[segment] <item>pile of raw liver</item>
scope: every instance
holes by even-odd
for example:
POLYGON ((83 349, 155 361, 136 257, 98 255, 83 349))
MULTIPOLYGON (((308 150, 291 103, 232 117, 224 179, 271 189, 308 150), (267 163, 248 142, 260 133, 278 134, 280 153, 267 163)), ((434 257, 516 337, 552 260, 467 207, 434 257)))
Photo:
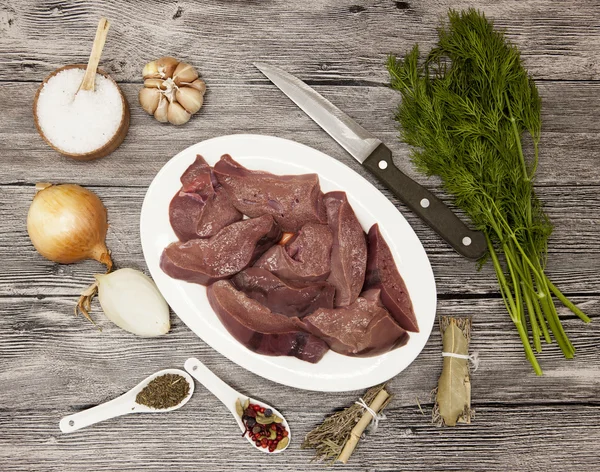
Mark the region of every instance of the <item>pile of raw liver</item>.
POLYGON ((171 277, 207 286, 208 298, 219 319, 234 338, 251 350, 264 355, 290 355, 309 362, 318 362, 329 349, 347 356, 374 356, 406 344, 409 331, 419 331, 409 294, 394 262, 393 256, 375 223, 366 236, 343 191, 322 194, 317 174, 281 176, 247 169, 225 154, 212 169, 200 155, 181 177, 182 186, 170 203, 170 222, 179 240, 163 250, 160 267, 171 277))

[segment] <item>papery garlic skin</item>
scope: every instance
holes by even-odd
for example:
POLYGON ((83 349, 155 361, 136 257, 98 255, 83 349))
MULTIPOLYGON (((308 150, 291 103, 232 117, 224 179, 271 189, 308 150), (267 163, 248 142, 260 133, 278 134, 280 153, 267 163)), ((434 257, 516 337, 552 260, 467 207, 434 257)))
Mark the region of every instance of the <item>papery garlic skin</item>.
POLYGON ((129 332, 142 337, 156 337, 167 333, 170 329, 169 307, 159 291, 155 283, 147 276, 141 272, 133 269, 126 268, 104 275, 95 275, 98 285, 98 299, 103 310, 108 319, 121 328, 129 332))
POLYGON ((203 99, 206 89, 206 85, 199 77, 198 73, 192 65, 178 61, 174 58, 166 56, 146 64, 143 70, 144 87, 139 93, 139 102, 143 109, 148 113, 153 115, 157 121, 166 122, 176 125, 181 125, 187 122, 193 114, 197 113, 203 104, 203 99))

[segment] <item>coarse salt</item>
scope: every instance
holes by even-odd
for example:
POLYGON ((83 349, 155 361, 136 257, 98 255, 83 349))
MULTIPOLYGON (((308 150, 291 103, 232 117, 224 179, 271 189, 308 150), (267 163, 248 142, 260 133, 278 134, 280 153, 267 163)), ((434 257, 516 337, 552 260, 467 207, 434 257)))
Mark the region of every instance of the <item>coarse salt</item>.
POLYGON ((37 104, 37 115, 38 123, 44 135, 54 146, 67 153, 78 154, 88 153, 97 150, 109 142, 117 132, 120 124, 123 112, 123 105, 119 89, 113 82, 100 74, 96 74, 95 81, 95 91, 78 91, 85 73, 84 69, 73 68, 64 70, 49 79, 40 92, 37 104))

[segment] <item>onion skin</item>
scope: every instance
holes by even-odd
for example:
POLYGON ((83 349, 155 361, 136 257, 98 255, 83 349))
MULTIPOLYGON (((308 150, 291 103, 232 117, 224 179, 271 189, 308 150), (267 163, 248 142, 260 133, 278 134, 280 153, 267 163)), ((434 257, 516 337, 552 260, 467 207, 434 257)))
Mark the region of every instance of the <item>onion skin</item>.
POLYGON ((68 264, 88 259, 94 259, 107 266, 108 271, 112 268, 112 262, 105 242, 108 226, 106 209, 96 194, 76 184, 49 185, 36 194, 29 209, 27 220, 27 228, 29 236, 36 250, 44 257, 54 262, 68 264))

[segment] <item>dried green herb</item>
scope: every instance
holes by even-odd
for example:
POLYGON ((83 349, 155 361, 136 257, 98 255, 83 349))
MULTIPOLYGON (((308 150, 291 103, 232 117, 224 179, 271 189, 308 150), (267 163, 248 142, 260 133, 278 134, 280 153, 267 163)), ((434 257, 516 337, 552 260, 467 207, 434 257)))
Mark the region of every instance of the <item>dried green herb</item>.
MULTIPOLYGON (((471 408, 471 388, 468 359, 446 356, 443 361, 443 369, 439 379, 435 403, 432 414, 433 422, 440 425, 454 426, 458 423, 470 423, 473 412, 471 408)), ((443 353, 451 353, 465 356, 469 354, 469 348, 471 325, 471 318, 455 318, 443 316, 440 321, 440 330, 442 335, 443 353)))
POLYGON ((184 400, 189 393, 189 385, 187 381, 183 376, 175 374, 165 374, 154 379, 136 395, 136 403, 157 409, 166 409, 176 406, 184 400))
MULTIPOLYGON (((328 417, 322 423, 307 434, 301 447, 303 449, 311 448, 315 450, 315 456, 313 460, 322 460, 327 461, 331 465, 338 459, 351 436, 352 431, 365 413, 365 409, 360 404, 355 404, 343 410, 339 411, 328 417)), ((367 405, 371 405, 380 392, 385 389, 386 384, 382 384, 369 389, 362 398, 367 405)), ((378 410, 380 413, 388 404, 392 398, 390 394, 378 410)))

